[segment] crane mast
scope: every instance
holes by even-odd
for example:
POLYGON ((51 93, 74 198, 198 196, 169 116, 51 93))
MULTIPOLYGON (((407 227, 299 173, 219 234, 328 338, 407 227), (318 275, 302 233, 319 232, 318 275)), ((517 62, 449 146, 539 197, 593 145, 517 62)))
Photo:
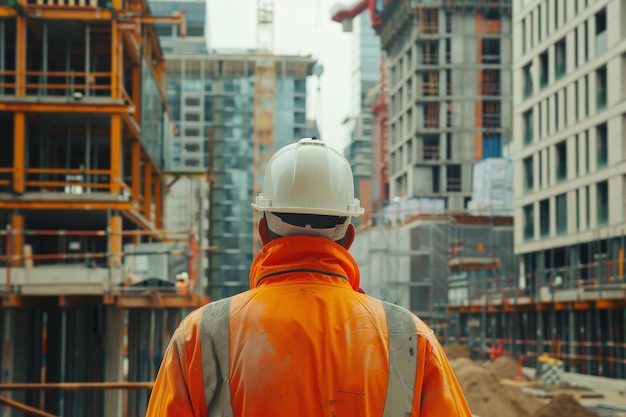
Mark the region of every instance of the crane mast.
MULTIPOLYGON (((265 167, 274 150, 274 121, 275 87, 274 31, 273 23, 274 13, 274 0, 257 0, 257 33, 254 74, 253 155, 253 199, 261 192, 265 167)), ((253 257, 257 254, 262 246, 256 229, 261 215, 253 210, 253 257)))

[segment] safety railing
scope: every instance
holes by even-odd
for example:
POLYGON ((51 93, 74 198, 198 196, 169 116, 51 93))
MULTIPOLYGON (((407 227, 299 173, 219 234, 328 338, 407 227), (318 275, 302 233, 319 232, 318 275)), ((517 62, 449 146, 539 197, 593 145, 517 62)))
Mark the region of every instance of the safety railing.
POLYGON ((12 182, 12 175, 13 169, 10 167, 0 167, 0 189, 4 187, 5 186, 9 186, 12 182))
POLYGON ((0 231, 0 237, 3 241, 4 253, 0 253, 0 265, 4 265, 5 273, 4 292, 9 295, 15 292, 12 270, 16 268, 35 268, 39 266, 66 264, 82 265, 89 267, 111 268, 123 264, 125 257, 160 255, 187 257, 188 267, 188 279, 192 288, 197 287, 199 253, 218 249, 213 246, 203 247, 199 246, 191 230, 161 230, 155 231, 133 230, 118 231, 110 230, 20 230, 9 227, 0 231), (171 247, 172 248, 135 249, 124 252, 122 248, 123 238, 135 237, 148 236, 173 244, 180 243, 187 245, 181 248, 171 247), (46 248, 68 247, 65 252, 46 252, 46 248), (43 247, 42 252, 32 253, 35 247, 43 247), (113 239, 119 239, 117 243, 113 244, 113 239))
POLYGON ((16 72, 13 70, 0 70, 0 95, 11 95, 15 94, 16 82, 16 76, 15 78, 16 72))
POLYGON ((423 161, 432 161, 439 160, 440 148, 439 146, 435 145, 423 145, 421 149, 421 157, 423 161))
POLYGON ((27 0, 27 4, 31 5, 44 6, 68 6, 91 7, 95 8, 98 7, 106 7, 106 1, 100 0, 27 0))
POLYGON ((422 56, 422 64, 425 65, 438 65, 439 63, 439 54, 437 53, 424 53, 422 56))
POLYGON ((83 97, 76 95, 89 96, 98 96, 105 97, 111 95, 111 73, 107 72, 60 71, 26 71, 26 95, 33 95, 56 96, 65 96, 72 97, 78 100, 83 97))
POLYGON ((25 186, 27 191, 61 192, 67 194, 81 194, 93 192, 110 192, 111 187, 110 178, 110 170, 106 169, 76 169, 54 168, 25 168, 26 177, 25 186))

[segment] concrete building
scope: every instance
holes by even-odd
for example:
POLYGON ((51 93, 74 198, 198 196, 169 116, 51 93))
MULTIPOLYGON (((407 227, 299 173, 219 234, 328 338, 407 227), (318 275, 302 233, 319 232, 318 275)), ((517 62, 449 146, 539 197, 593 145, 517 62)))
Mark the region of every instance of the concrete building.
MULTIPOLYGON (((164 226, 166 230, 193 233, 199 247, 209 247, 209 234, 210 179, 209 172, 209 139, 208 134, 197 137, 182 136, 180 131, 188 131, 186 124, 196 127, 197 122, 187 120, 186 106, 190 106, 197 98, 193 84, 184 89, 176 88, 179 83, 180 75, 176 73, 170 74, 166 73, 168 104, 174 120, 177 134, 164 143, 164 169, 168 184, 165 195, 164 226)), ((183 13, 186 24, 184 37, 179 25, 168 23, 154 24, 167 62, 173 54, 178 61, 180 56, 192 57, 208 54, 206 32, 206 2, 202 0, 149 0, 151 10, 161 16, 168 16, 183 13)), ((199 256, 198 274, 206 285, 208 281, 208 255, 205 251, 199 256)))
POLYGON ((149 5, 152 13, 161 16, 180 14, 183 9, 186 23, 185 32, 185 36, 181 36, 181 29, 179 25, 164 23, 159 23, 155 24, 155 29, 160 39, 162 49, 165 54, 172 53, 203 54, 207 54, 207 32, 206 28, 207 8, 207 3, 203 0, 150 0, 149 5))
POLYGON ((515 88, 514 119, 518 128, 514 134, 515 151, 516 251, 523 256, 527 271, 548 268, 593 263, 600 254, 614 260, 622 247, 626 213, 624 203, 626 164, 626 146, 622 140, 626 131, 626 3, 617 0, 587 1, 582 0, 570 2, 522 1, 515 6, 514 83, 515 88))
MULTIPOLYGON (((22 0, 0 3, 0 235, 0 363, 3 383, 34 383, 44 387, 41 391, 5 391, 2 415, 16 417, 31 407, 37 415, 100 416, 143 415, 149 389, 111 390, 72 389, 50 390, 49 383, 115 382, 123 388, 127 381, 152 381, 167 340, 186 309, 194 309, 207 302, 201 284, 178 292, 173 277, 163 270, 143 280, 124 267, 157 252, 126 252, 128 245, 177 242, 184 244, 189 236, 166 235, 163 220, 165 187, 163 145, 174 134, 163 88, 163 54, 150 22, 161 20, 150 14, 146 2, 100 1, 62 1, 51 3, 22 0)), ((162 261, 171 254, 166 250, 158 254, 162 261)), ((189 272, 190 283, 196 284, 195 277, 189 272)))
POLYGON ((351 141, 344 150, 344 154, 350 163, 353 171, 355 192, 366 211, 364 217, 352 219, 356 226, 368 222, 372 215, 372 123, 373 119, 371 104, 368 100, 368 92, 375 87, 379 79, 380 47, 380 41, 371 25, 368 13, 362 13, 354 18, 352 26, 351 69, 351 115, 348 120, 352 123, 351 141))
MULTIPOLYGON (((249 285, 248 271, 252 261, 254 228, 252 219, 253 157, 254 51, 212 51, 208 55, 167 54, 168 97, 175 118, 178 135, 173 141, 172 169, 208 171, 215 181, 211 188, 209 223, 210 244, 220 248, 209 255, 209 279, 212 299, 219 299, 247 289, 249 285)), ((275 56, 276 71, 274 121, 275 145, 277 149, 307 135, 311 129, 306 117, 306 78, 312 74, 314 63, 310 56, 275 56)))
POLYGON ((385 5, 378 28, 382 47, 387 54, 390 69, 389 92, 389 150, 390 154, 389 199, 396 197, 445 197, 447 208, 454 210, 465 209, 470 198, 472 162, 484 158, 501 156, 502 145, 511 140, 511 36, 510 1, 497 1, 482 5, 475 1, 398 1, 385 5))

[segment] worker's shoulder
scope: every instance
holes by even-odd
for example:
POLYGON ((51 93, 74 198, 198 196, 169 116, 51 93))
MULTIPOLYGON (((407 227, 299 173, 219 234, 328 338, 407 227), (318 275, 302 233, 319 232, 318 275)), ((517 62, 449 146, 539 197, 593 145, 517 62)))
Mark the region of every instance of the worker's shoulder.
POLYGON ((394 323, 394 327, 398 328, 402 332, 406 332, 407 330, 411 330, 419 334, 430 337, 434 331, 427 325, 415 314, 403 307, 386 301, 381 301, 387 318, 387 323, 394 323))
POLYGON ((228 322, 230 311, 230 305, 233 297, 229 297, 210 302, 210 303, 198 308, 190 313, 184 318, 183 323, 188 325, 215 324, 222 322, 228 322))

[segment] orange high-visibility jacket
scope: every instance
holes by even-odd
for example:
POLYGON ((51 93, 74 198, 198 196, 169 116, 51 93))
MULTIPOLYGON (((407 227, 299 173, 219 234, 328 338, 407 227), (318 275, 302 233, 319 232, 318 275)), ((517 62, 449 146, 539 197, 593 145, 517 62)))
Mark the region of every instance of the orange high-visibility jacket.
POLYGON ((151 396, 146 416, 231 416, 235 417, 266 416, 392 417, 399 416, 472 416, 467 403, 445 355, 432 330, 409 311, 358 292, 359 272, 355 261, 343 247, 325 238, 309 236, 294 236, 276 239, 265 246, 253 263, 250 274, 251 290, 229 298, 213 302, 193 312, 185 318, 173 336, 162 363, 151 396))

